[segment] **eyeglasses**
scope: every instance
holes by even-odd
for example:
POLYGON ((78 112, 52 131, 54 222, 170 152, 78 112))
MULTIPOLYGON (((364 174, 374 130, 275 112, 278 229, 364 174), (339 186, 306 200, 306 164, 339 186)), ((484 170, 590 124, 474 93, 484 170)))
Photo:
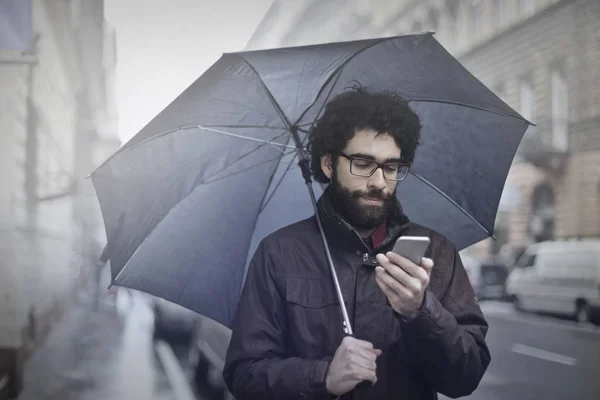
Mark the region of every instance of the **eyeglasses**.
POLYGON ((389 181, 401 181, 405 179, 410 169, 410 165, 408 164, 395 162, 383 163, 379 163, 375 161, 358 157, 350 156, 340 151, 338 154, 350 161, 350 171, 352 175, 363 177, 369 177, 373 175, 378 168, 381 168, 385 179, 389 181))

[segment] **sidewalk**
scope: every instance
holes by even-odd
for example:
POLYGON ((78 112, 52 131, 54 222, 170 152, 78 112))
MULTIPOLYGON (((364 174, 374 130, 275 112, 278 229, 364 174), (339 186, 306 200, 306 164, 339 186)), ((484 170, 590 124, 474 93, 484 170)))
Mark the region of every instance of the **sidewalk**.
POLYGON ((151 400, 172 400, 171 390, 157 359, 154 355, 152 341, 152 317, 141 296, 131 304, 118 308, 103 300, 100 311, 94 311, 93 291, 87 291, 56 325, 44 342, 38 347, 25 366, 25 384, 19 400, 151 400))

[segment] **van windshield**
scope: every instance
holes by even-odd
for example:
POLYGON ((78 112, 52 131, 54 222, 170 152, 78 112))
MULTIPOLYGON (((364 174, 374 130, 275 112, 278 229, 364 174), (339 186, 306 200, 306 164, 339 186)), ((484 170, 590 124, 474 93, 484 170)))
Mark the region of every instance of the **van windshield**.
POLYGON ((525 268, 534 266, 536 259, 536 254, 534 253, 525 253, 520 257, 515 266, 518 268, 525 268))

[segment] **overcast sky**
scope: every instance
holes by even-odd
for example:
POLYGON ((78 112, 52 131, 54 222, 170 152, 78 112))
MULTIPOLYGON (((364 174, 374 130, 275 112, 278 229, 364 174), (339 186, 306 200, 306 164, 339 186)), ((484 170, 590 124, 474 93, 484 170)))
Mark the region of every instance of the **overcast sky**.
POLYGON ((218 59, 222 53, 242 50, 271 4, 271 0, 106 0, 105 17, 117 31, 117 88, 120 136, 125 143, 218 59))

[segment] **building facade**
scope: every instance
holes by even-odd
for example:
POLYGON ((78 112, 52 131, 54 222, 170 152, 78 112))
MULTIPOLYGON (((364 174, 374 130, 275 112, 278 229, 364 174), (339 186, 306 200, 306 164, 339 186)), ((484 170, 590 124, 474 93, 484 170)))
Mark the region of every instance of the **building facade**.
POLYGON ((300 45, 433 31, 438 41, 456 57, 479 79, 528 120, 536 124, 526 132, 508 177, 496 223, 496 241, 486 240, 467 250, 475 255, 483 257, 493 254, 503 254, 510 263, 531 243, 549 239, 600 236, 600 85, 591 82, 600 82, 600 3, 596 0, 372 0, 368 1, 322 0, 300 2, 304 8, 290 8, 291 1, 278 0, 274 3, 248 44, 247 49, 253 49, 300 45), (284 29, 278 19, 285 19, 284 29))
POLYGON ((5 0, 0 5, 0 19, 5 23, 0 31, 0 162, 2 173, 0 188, 0 349, 0 376, 8 375, 10 393, 16 397, 22 385, 22 368, 24 361, 46 335, 82 286, 87 285, 93 274, 94 260, 100 256, 105 238, 101 216, 91 183, 86 177, 99 162, 120 146, 116 129, 116 116, 114 95, 115 47, 115 33, 104 21, 103 0, 5 0))

